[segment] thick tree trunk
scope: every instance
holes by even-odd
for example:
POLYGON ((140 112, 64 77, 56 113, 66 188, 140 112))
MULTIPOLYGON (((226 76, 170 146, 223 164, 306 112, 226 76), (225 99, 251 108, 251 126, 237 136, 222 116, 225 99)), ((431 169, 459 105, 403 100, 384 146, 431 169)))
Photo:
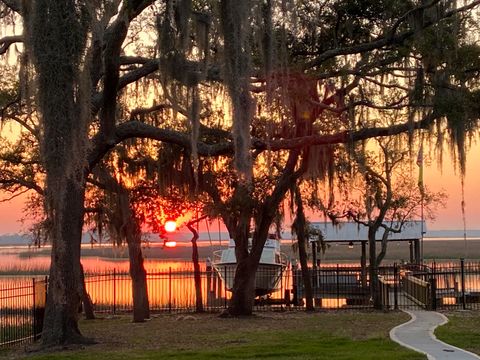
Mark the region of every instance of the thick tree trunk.
POLYGON ((54 217, 52 239, 52 256, 45 317, 42 335, 42 342, 44 346, 50 346, 89 342, 81 335, 78 325, 78 310, 81 304, 83 289, 81 282, 80 248, 83 222, 84 200, 84 185, 70 178, 67 182, 61 209, 55 209, 60 212, 54 217))
POLYGON ((144 266, 144 260, 141 247, 141 240, 139 234, 130 234, 127 239, 128 248, 129 252, 130 274, 132 282, 133 310, 133 322, 142 322, 150 317, 149 302, 146 270, 144 266))
POLYGON ((84 107, 83 100, 91 95, 82 80, 87 72, 82 66, 82 58, 85 53, 87 30, 84 19, 80 19, 82 4, 72 1, 43 0, 24 3, 29 15, 25 18, 24 27, 29 40, 26 44, 36 69, 37 100, 41 114, 40 119, 40 127, 42 135, 41 151, 42 159, 46 174, 46 202, 49 219, 52 224, 51 239, 52 243, 51 264, 45 318, 42 336, 42 341, 45 346, 50 346, 86 342, 78 329, 78 310, 80 306, 83 292, 81 280, 80 249, 84 211, 86 150, 88 128, 87 120, 89 110, 84 107))
POLYGON ((234 283, 232 291, 232 297, 230 300, 228 310, 228 314, 232 316, 248 316, 253 313, 253 309, 255 294, 255 279, 258 262, 253 262, 251 253, 249 255, 248 243, 249 217, 244 216, 243 221, 236 227, 234 236, 235 242, 235 252, 237 264, 235 272, 234 283))
MULTIPOLYGON (((119 210, 121 214, 124 234, 128 246, 129 256, 129 270, 132 282, 133 312, 133 322, 142 322, 150 317, 149 302, 147 280, 147 275, 144 264, 144 259, 141 247, 141 230, 138 222, 130 205, 130 197, 128 191, 121 185, 117 184, 119 200, 119 210)), ((111 181, 115 181, 110 175, 111 181)))
POLYGON ((232 297, 229 303, 228 314, 232 316, 252 316, 255 296, 255 281, 257 266, 259 264, 254 264, 247 258, 237 261, 237 265, 232 292, 232 297))

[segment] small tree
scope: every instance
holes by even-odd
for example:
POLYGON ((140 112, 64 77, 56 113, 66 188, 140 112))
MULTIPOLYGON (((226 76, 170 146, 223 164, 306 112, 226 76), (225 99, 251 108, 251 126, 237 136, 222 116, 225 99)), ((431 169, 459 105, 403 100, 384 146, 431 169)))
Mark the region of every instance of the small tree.
POLYGON ((192 232, 193 236, 191 241, 192 243, 192 260, 194 267, 194 278, 196 298, 196 312, 204 312, 203 303, 203 299, 201 285, 201 274, 200 270, 198 249, 197 242, 199 235, 197 229, 194 228, 194 225, 206 218, 207 218, 207 214, 200 217, 192 220, 186 223, 187 228, 192 232))
POLYGON ((295 187, 293 196, 295 201, 296 209, 296 213, 294 221, 292 225, 292 232, 296 235, 297 239, 298 251, 301 267, 302 278, 305 290, 306 306, 307 311, 314 311, 313 298, 313 292, 310 274, 308 267, 308 263, 307 246, 309 238, 309 225, 306 220, 300 189, 295 187))
POLYGON ((353 161, 348 167, 348 172, 342 174, 342 190, 346 200, 336 204, 335 208, 328 211, 329 215, 334 219, 345 217, 368 228, 369 260, 369 270, 371 294, 375 307, 380 307, 378 295, 378 268, 386 255, 389 235, 393 233, 400 233, 407 221, 420 218, 420 212, 422 205, 426 211, 427 218, 433 219, 436 207, 444 204, 446 196, 443 192, 434 193, 425 188, 419 188, 412 175, 411 166, 406 160, 410 159, 408 150, 400 150, 394 145, 399 143, 393 139, 382 140, 376 139, 375 141, 379 151, 366 150, 366 143, 356 147, 348 154, 348 161, 353 161), (376 246, 376 233, 382 230, 381 247, 378 253, 376 246))

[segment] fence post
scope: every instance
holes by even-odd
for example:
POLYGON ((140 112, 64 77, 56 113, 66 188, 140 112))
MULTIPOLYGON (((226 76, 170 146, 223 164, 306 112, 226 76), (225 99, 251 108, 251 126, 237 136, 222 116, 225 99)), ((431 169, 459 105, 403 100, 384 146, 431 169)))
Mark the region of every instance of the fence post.
POLYGON ((224 285, 224 309, 228 308, 227 307, 227 266, 225 266, 224 269, 224 277, 223 281, 224 285))
POLYGON ((398 293, 399 275, 397 263, 394 263, 394 309, 397 310, 398 310, 398 293))
POLYGON ((437 309, 437 299, 436 292, 437 288, 436 283, 436 278, 433 277, 431 280, 430 284, 431 300, 431 310, 436 311, 437 309))
POLYGON ((169 269, 169 293, 168 291, 169 297, 169 312, 171 312, 172 308, 172 270, 170 266, 169 269))
POLYGON ((36 289, 35 278, 32 278, 32 294, 33 294, 32 298, 33 302, 32 307, 33 316, 32 327, 33 339, 35 340, 37 337, 37 322, 36 303, 36 289))
POLYGON ((116 313, 116 268, 114 268, 113 271, 113 315, 117 314, 116 313))
POLYGON ((436 292, 437 288, 436 273, 436 263, 434 260, 433 265, 433 271, 432 275, 430 279, 430 298, 431 296, 430 302, 430 306, 431 310, 436 311, 437 309, 437 297, 436 292))
POLYGON ((292 267, 292 287, 293 297, 292 301, 295 307, 299 305, 298 295, 297 290, 298 292, 298 273, 297 269, 292 267))
POLYGON ((337 309, 339 308, 339 297, 340 293, 339 284, 339 264, 337 263, 336 280, 336 285, 337 309))
POLYGON ((462 258, 460 259, 461 271, 461 284, 462 290, 461 288, 462 294, 462 307, 464 311, 466 309, 466 305, 465 286, 465 269, 464 258, 462 258))
MULTIPOLYGON (((284 288, 283 285, 283 267, 281 267, 280 270, 280 278, 281 288, 281 292, 280 293, 282 297, 284 293, 283 288, 284 288)), ((281 309, 283 309, 283 303, 284 303, 282 300, 281 305, 281 309)))
POLYGON ((212 290, 211 292, 212 286, 212 266, 210 260, 210 258, 207 258, 206 263, 206 289, 207 287, 206 295, 207 293, 206 307, 209 308, 212 306, 212 290))

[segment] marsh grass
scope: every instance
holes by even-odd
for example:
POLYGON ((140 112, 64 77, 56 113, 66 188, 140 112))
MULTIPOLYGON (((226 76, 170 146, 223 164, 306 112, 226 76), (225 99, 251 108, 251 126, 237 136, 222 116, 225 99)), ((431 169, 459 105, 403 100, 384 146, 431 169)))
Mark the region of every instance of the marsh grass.
MULTIPOLYGON (((0 255, 8 255, 8 260, 0 262, 0 276, 42 276, 48 274, 50 259, 50 248, 24 250, 13 254, 7 252, 3 253, 0 246, 0 255)), ((87 272, 97 274, 114 270, 128 272, 128 252, 126 248, 97 247, 91 248, 82 248, 82 261, 87 272)), ((165 266, 181 267, 184 269, 192 265, 189 261, 191 254, 191 246, 180 246, 174 249, 165 250, 157 246, 143 249, 146 260, 147 271, 154 272, 165 266)), ((458 263, 458 259, 465 256, 465 245, 463 241, 424 241, 425 258, 429 260, 446 261, 451 260, 458 263)), ((359 263, 361 246, 356 246, 352 249, 348 249, 344 246, 331 245, 327 250, 322 259, 322 263, 359 263)), ((406 243, 393 242, 389 246, 385 262, 390 263, 397 261, 409 259, 408 247, 406 243)), ((468 244, 469 256, 471 260, 478 260, 480 256, 480 240, 469 240, 468 244)), ((215 245, 199 247, 199 256, 203 259, 210 257, 215 250, 223 248, 215 245)), ((295 257, 289 244, 282 244, 282 251, 292 258, 295 257)))
MULTIPOLYGON (((82 332, 87 336, 94 338, 100 343, 83 349, 78 348, 54 353, 38 353, 28 358, 39 360, 54 359, 106 359, 110 360, 131 358, 136 359, 253 359, 257 358, 276 359, 370 359, 414 360, 425 359, 424 356, 403 348, 388 339, 388 332, 392 327, 409 319, 404 313, 354 312, 325 312, 309 314, 304 312, 289 311, 277 313, 270 312, 260 313, 252 318, 219 318, 217 314, 170 315, 161 314, 144 323, 132 323, 129 315, 81 322, 82 332)), ((10 358, 21 358, 24 352, 9 353, 10 358)))

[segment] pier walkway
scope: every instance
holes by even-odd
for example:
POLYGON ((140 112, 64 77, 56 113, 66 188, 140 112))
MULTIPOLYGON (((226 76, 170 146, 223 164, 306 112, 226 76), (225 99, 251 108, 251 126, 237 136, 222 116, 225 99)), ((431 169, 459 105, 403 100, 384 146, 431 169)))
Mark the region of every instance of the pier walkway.
POLYGON ((390 332, 391 339, 401 345, 426 355, 429 360, 479 360, 479 356, 451 345, 445 343, 437 339, 433 333, 435 328, 449 321, 444 315, 437 312, 431 311, 415 310, 417 311, 404 311, 411 316, 411 320, 394 328, 390 332))

